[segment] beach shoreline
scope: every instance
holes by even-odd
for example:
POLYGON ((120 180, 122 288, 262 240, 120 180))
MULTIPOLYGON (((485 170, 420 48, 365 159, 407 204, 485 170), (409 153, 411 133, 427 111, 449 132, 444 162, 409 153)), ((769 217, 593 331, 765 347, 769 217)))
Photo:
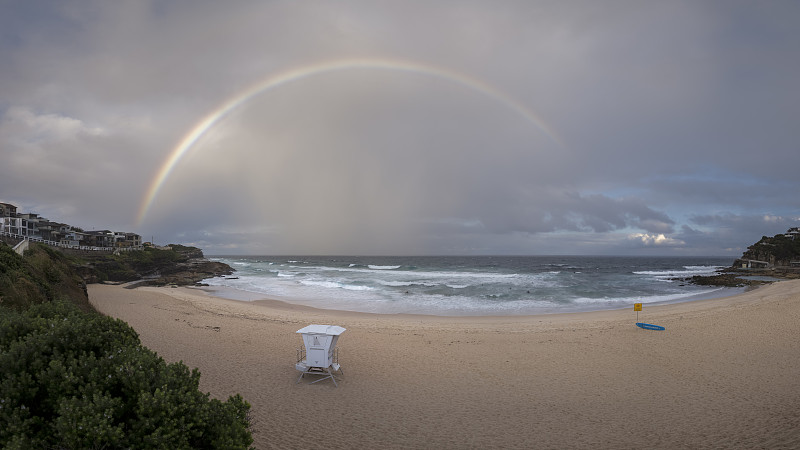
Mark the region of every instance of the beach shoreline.
MULTIPOLYGON (((329 311, 333 313, 345 313, 399 316, 465 317, 525 317, 545 315, 546 316, 562 314, 577 314, 630 309, 631 305, 607 307, 599 307, 595 305, 588 305, 583 309, 579 309, 568 311, 559 311, 555 306, 548 312, 510 314, 491 314, 471 312, 467 314, 452 311, 450 314, 389 312, 373 312, 343 309, 334 307, 310 306, 311 301, 301 298, 295 298, 271 297, 264 294, 223 286, 204 286, 181 286, 181 288, 199 291, 211 297, 248 303, 263 304, 272 304, 276 302, 303 307, 318 311, 329 311)), ((737 287, 718 286, 716 290, 699 293, 675 299, 651 302, 646 304, 648 308, 652 307, 682 303, 687 303, 731 297, 757 288, 761 286, 737 287)))
POLYGON ((303 448, 321 444, 313 436, 326 436, 325 447, 449 448, 612 447, 616 448, 649 447, 800 447, 800 332, 800 280, 779 282, 730 297, 657 305, 646 305, 638 320, 665 326, 665 332, 647 331, 635 327, 636 313, 630 309, 526 316, 440 316, 364 313, 318 309, 274 300, 240 301, 224 299, 195 288, 165 288, 89 285, 90 300, 101 313, 127 321, 139 334, 142 342, 170 362, 179 361, 201 370, 201 390, 221 399, 239 392, 251 403, 256 448, 303 448), (296 383, 295 349, 303 345, 295 331, 311 323, 335 324, 348 328, 339 341, 343 377, 338 388, 329 383, 296 383))
POLYGON ((731 264, 728 259, 717 257, 528 256, 499 256, 335 257, 240 256, 215 258, 235 268, 234 276, 203 279, 203 288, 217 296, 238 300, 256 300, 259 295, 320 308, 390 314, 397 313, 426 314, 446 316, 531 315, 627 308, 635 303, 658 304, 693 300, 699 297, 720 297, 731 295, 731 287, 695 285, 690 277, 715 274, 731 264))

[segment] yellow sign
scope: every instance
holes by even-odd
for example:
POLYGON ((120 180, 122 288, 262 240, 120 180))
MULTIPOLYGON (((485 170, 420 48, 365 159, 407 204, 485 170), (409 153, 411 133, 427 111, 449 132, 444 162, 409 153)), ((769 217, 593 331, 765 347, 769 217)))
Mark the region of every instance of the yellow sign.
POLYGON ((637 311, 642 311, 642 303, 635 303, 634 306, 634 310, 637 311))

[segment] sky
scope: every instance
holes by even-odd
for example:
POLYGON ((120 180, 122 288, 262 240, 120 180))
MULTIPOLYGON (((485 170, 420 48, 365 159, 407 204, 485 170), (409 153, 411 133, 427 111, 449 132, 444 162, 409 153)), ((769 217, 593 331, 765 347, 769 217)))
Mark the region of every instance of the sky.
POLYGON ((206 254, 469 255, 473 254, 738 256, 754 242, 800 224, 800 1, 313 1, 54 1, 0 0, 0 201, 79 228, 136 232, 156 244, 179 243, 201 247, 206 254))

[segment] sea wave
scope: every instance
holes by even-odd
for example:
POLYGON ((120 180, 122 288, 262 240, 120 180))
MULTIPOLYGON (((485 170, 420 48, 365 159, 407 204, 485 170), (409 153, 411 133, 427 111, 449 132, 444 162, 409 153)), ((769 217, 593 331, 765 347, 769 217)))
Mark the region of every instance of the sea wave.
POLYGON ((683 270, 659 270, 639 271, 635 271, 632 273, 639 275, 648 275, 656 277, 683 277, 699 275, 713 275, 725 267, 723 266, 683 266, 683 270))
POLYGON ((356 291, 367 291, 374 290, 374 288, 369 286, 357 285, 344 284, 339 282, 329 281, 300 280, 300 284, 308 286, 320 287, 327 288, 333 288, 349 290, 356 291))
POLYGON ((302 270, 312 270, 351 273, 374 273, 391 274, 391 276, 410 278, 421 277, 427 279, 434 279, 467 278, 490 279, 506 280, 516 278, 522 278, 541 275, 539 274, 507 273, 478 272, 472 271, 443 271, 427 270, 423 271, 407 270, 399 270, 403 265, 393 266, 383 266, 369 265, 367 266, 351 264, 347 267, 317 266, 303 266, 302 270))
POLYGON ((210 285, 261 293, 266 296, 326 308, 371 312, 393 313, 398 312, 447 315, 539 313, 624 308, 633 303, 648 303, 677 301, 708 292, 688 283, 678 283, 671 279, 714 273, 724 267, 722 259, 692 260, 636 259, 575 257, 556 260, 534 257, 504 259, 487 257, 419 257, 345 257, 334 259, 327 257, 285 257, 252 257, 218 258, 235 268, 238 279, 216 278, 205 280, 210 285))
POLYGON ((417 281, 395 281, 375 280, 376 283, 389 287, 404 287, 417 286, 434 287, 440 285, 437 283, 433 283, 417 281))
POLYGON ((725 288, 712 288, 697 291, 668 294, 640 296, 609 298, 594 298, 582 297, 571 300, 577 304, 587 305, 588 304, 623 307, 632 305, 635 303, 641 303, 645 304, 674 302, 691 297, 696 297, 708 295, 722 290, 725 288))

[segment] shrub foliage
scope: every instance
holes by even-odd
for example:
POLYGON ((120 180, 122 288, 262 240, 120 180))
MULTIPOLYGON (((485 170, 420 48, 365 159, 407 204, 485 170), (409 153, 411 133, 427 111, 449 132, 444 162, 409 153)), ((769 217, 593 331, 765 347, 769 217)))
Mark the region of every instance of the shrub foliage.
POLYGON ((135 331, 123 321, 103 316, 91 309, 79 279, 61 254, 38 247, 22 258, 0 244, 0 448, 18 449, 39 448, 232 448, 246 448, 253 442, 249 427, 249 404, 238 394, 223 402, 198 391, 200 373, 195 369, 191 371, 181 362, 168 364, 154 352, 142 346, 135 331))
POLYGON ((168 364, 155 353, 141 345, 135 331, 123 321, 81 311, 64 301, 34 305, 24 312, 0 309, 0 447, 7 448, 246 448, 252 443, 248 417, 249 405, 238 394, 221 403, 198 390, 200 373, 195 368, 192 372, 182 363, 168 364))

